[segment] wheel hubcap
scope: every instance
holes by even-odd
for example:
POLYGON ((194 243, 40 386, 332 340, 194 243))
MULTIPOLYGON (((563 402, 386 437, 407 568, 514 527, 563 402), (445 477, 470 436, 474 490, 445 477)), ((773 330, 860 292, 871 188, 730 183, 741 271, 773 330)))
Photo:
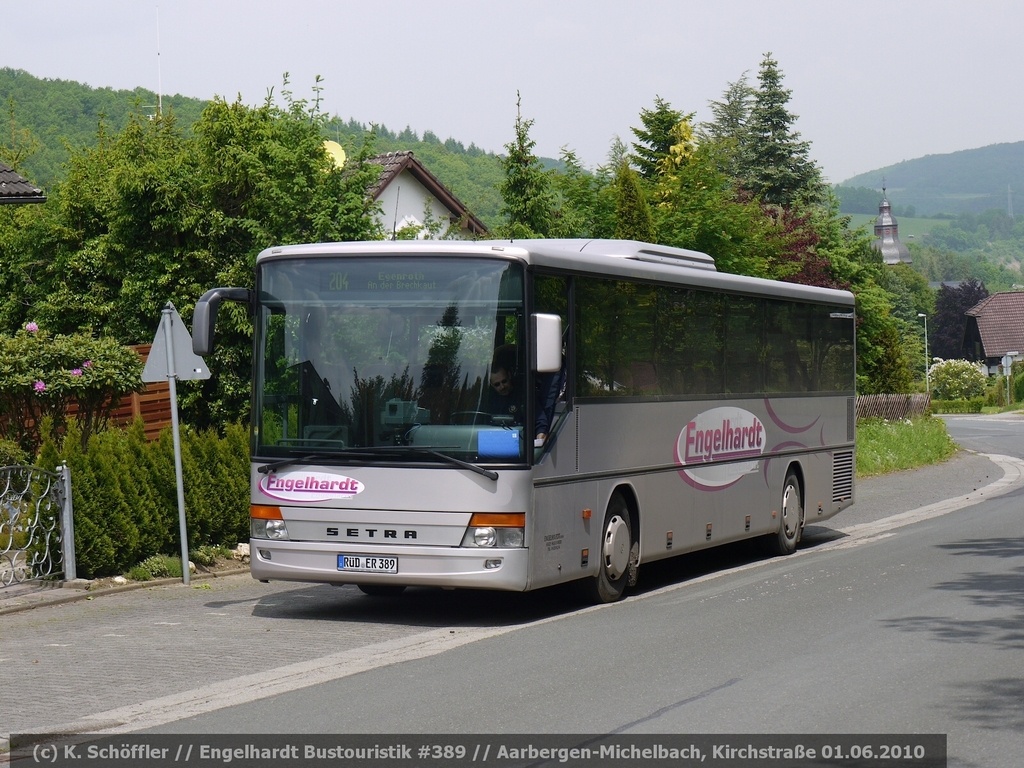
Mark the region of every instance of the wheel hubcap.
POLYGON ((628 524, 624 518, 619 515, 613 515, 609 521, 605 533, 603 551, 605 569, 611 580, 617 580, 624 574, 629 564, 630 546, 630 533, 628 524))
POLYGON ((782 511, 782 522, 787 536, 792 537, 796 532, 799 521, 799 495, 797 489, 792 486, 787 487, 783 498, 782 511))

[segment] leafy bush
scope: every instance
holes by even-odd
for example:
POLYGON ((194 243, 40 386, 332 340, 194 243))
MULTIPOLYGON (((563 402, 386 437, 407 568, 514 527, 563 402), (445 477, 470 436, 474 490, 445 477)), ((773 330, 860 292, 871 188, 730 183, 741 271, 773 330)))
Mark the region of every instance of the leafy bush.
POLYGON ((954 360, 942 360, 932 365, 929 372, 933 396, 939 400, 967 400, 972 398, 981 397, 985 394, 988 378, 986 374, 977 364, 964 360, 954 360))
POLYGON ((30 456, 18 443, 10 440, 0 438, 0 466, 12 466, 30 463, 30 456))
POLYGON ((154 555, 130 569, 127 576, 132 581, 148 581, 158 578, 181 577, 183 573, 181 560, 167 555, 154 555))
POLYGON ((189 553, 189 558, 196 566, 212 566, 220 559, 231 557, 231 549, 223 545, 201 545, 189 553))

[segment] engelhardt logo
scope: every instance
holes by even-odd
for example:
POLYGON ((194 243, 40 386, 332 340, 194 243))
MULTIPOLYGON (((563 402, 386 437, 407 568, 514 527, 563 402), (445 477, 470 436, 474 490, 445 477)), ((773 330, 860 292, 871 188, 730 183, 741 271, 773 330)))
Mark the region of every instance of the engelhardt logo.
POLYGON ((737 482, 742 476, 757 471, 760 456, 764 452, 766 438, 764 425, 754 413, 735 407, 719 407, 700 413, 685 425, 679 434, 675 447, 675 460, 682 468, 679 475, 689 484, 697 488, 710 491, 723 489, 737 482))
POLYGON ((353 498, 365 489, 363 483, 351 477, 323 472, 303 470, 282 473, 269 473, 260 480, 259 488, 262 493, 272 498, 290 501, 313 502, 353 498))

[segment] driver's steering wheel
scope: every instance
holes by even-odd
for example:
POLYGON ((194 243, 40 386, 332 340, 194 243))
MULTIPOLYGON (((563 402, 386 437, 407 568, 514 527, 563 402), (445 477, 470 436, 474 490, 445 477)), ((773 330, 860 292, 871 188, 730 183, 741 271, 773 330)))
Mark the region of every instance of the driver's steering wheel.
POLYGON ((459 411, 451 414, 450 420, 452 424, 467 425, 490 424, 492 419, 492 415, 488 413, 479 411, 459 411))

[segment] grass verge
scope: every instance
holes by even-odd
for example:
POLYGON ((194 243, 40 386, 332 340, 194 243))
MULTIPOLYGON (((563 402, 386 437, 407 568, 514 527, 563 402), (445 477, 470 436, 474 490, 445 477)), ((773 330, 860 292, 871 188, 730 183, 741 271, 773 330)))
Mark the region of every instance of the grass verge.
POLYGON ((898 421, 889 421, 882 419, 867 419, 858 421, 856 440, 856 473, 858 477, 868 477, 941 462, 956 454, 957 446, 948 433, 943 420, 932 416, 898 421))

